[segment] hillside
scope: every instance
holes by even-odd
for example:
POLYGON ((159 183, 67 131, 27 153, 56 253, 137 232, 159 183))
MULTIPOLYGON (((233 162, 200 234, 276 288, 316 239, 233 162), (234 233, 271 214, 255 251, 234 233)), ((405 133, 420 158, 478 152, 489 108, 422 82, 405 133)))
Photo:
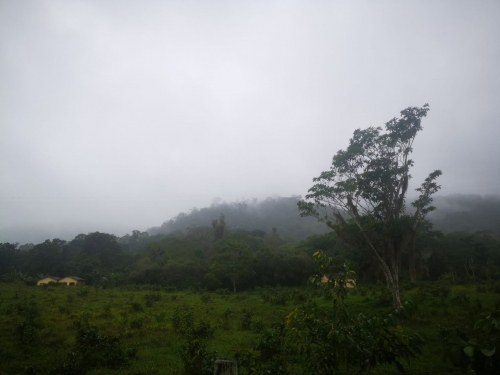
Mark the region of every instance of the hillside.
MULTIPOLYGON (((178 231, 185 233, 188 228, 207 226, 211 225, 212 220, 219 218, 222 213, 229 229, 262 230, 269 234, 275 227, 280 236, 298 240, 303 239, 313 234, 325 233, 329 231, 325 224, 317 222, 313 217, 301 217, 296 204, 301 197, 276 197, 259 201, 255 200, 240 202, 213 204, 209 207, 194 209, 188 213, 181 213, 174 218, 165 222, 160 226, 148 229, 149 235, 168 234, 178 231)), ((500 196, 462 195, 436 196, 434 203, 437 209, 428 216, 436 229, 446 232, 462 231, 472 233, 479 231, 489 231, 500 234, 500 196)))
POLYGON ((270 198, 260 201, 251 201, 213 204, 209 207, 193 210, 189 213, 181 213, 171 220, 164 222, 161 226, 148 229, 149 235, 162 234, 167 234, 178 231, 185 232, 187 228, 211 225, 212 220, 224 215, 226 224, 229 229, 260 230, 271 233, 274 227, 281 237, 290 238, 298 240, 303 239, 313 234, 327 233, 329 229, 322 223, 318 223, 315 218, 301 217, 297 205, 299 197, 278 197, 270 198))

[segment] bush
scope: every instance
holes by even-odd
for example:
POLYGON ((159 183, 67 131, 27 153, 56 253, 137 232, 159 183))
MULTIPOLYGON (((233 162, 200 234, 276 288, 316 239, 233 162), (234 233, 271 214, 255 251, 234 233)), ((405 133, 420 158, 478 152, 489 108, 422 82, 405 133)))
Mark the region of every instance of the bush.
POLYGON ((84 323, 80 323, 76 336, 74 345, 65 362, 51 371, 49 375, 83 375, 92 370, 102 367, 112 369, 119 369, 127 366, 130 359, 135 357, 137 352, 137 343, 132 348, 124 349, 120 342, 120 335, 107 335, 99 332, 97 328, 84 323))
POLYGON ((167 314, 164 312, 162 312, 160 313, 155 314, 155 319, 157 323, 161 323, 167 320, 167 314))
POLYGON ((80 288, 78 288, 77 292, 77 296, 84 298, 88 296, 89 292, 88 288, 84 287, 80 288))
POLYGON ((130 322, 130 328, 133 329, 140 329, 143 327, 144 321, 145 320, 144 317, 138 317, 134 319, 130 322))
POLYGON ((40 327, 40 311, 38 306, 35 301, 23 300, 15 305, 15 307, 17 314, 20 319, 15 326, 15 333, 18 340, 21 345, 27 345, 32 343, 36 341, 38 337, 38 330, 40 327))
POLYGON ((451 299, 451 302, 456 305, 461 306, 465 306, 470 304, 470 298, 462 292, 459 292, 458 294, 451 299))
POLYGON ((240 326, 242 330, 248 330, 251 328, 252 322, 252 314, 249 310, 248 312, 246 309, 242 311, 242 314, 240 322, 240 326))
POLYGON ((15 330, 16 335, 20 344, 20 345, 24 346, 30 344, 34 342, 38 339, 38 328, 32 322, 26 321, 21 321, 16 323, 15 330))
POLYGON ((161 296, 160 293, 156 292, 154 293, 149 293, 144 296, 146 306, 150 307, 155 303, 153 302, 157 302, 161 300, 161 296))
POLYGON ((144 310, 142 305, 138 302, 132 302, 130 306, 131 306, 131 310, 135 312, 142 312, 144 310))
POLYGON ((213 363, 216 357, 216 352, 207 352, 207 343, 202 339, 196 338, 192 336, 189 336, 179 352, 184 366, 185 375, 213 375, 213 363))
POLYGON ((212 300, 212 298, 210 294, 208 293, 202 293, 200 297, 201 302, 206 303, 211 302, 212 300))
POLYGON ((220 316, 217 320, 218 326, 221 328, 226 329, 226 330, 230 328, 229 316, 233 314, 233 311, 230 309, 226 309, 220 316))
POLYGON ((498 374, 500 367, 500 353, 497 349, 500 345, 500 312, 496 310, 489 314, 483 315, 480 319, 475 322, 473 330, 466 331, 462 328, 449 329, 441 327, 439 331, 441 340, 444 347, 445 358, 451 362, 453 366, 458 367, 464 373, 471 369, 477 374, 485 374, 489 375, 498 374))
POLYGON ((254 319, 251 324, 251 331, 257 333, 261 333, 264 331, 265 327, 265 326, 262 320, 258 318, 256 319, 254 319))
POLYGON ((185 306, 175 308, 174 312, 171 318, 173 328, 175 332, 183 334, 188 332, 190 328, 194 325, 194 315, 192 310, 185 306))

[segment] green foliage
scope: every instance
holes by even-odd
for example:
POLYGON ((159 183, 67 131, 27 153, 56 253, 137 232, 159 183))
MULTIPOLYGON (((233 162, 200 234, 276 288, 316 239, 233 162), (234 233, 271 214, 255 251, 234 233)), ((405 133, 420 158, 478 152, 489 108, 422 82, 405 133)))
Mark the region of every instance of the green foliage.
POLYGON ((442 173, 438 170, 432 172, 417 190, 421 195, 411 204, 415 210, 411 216, 405 213, 405 206, 410 172, 413 162, 409 157, 413 150, 412 146, 417 133, 422 130, 421 119, 427 115, 429 107, 426 103, 422 108, 410 107, 403 110, 400 118, 394 118, 385 124, 385 134, 380 127, 355 130, 347 148, 339 151, 334 155, 330 169, 321 173, 319 177, 313 179, 314 185, 309 189, 305 199, 297 204, 303 216, 312 216, 325 223, 337 232, 341 237, 360 251, 368 251, 376 261, 384 275, 393 297, 394 306, 398 308, 401 304, 399 293, 399 265, 404 251, 408 250, 410 262, 410 275, 415 274, 413 245, 427 214, 436 208, 431 205, 433 196, 441 187, 434 182, 442 173))
POLYGON ((215 248, 215 254, 211 261, 212 267, 212 272, 220 279, 227 278, 230 280, 233 292, 236 292, 237 287, 241 280, 249 276, 252 262, 252 257, 250 251, 250 247, 254 240, 248 236, 240 235, 234 235, 232 236, 228 236, 218 242, 215 248))
POLYGON ((193 310, 187 306, 183 306, 175 309, 171 319, 174 331, 184 337, 185 341, 180 350, 180 355, 184 368, 185 375, 211 374, 213 370, 213 361, 217 354, 207 350, 207 340, 213 338, 214 330, 209 322, 203 319, 195 322, 193 310))
POLYGON ((50 375, 83 375, 94 369, 103 368, 118 369, 127 367, 130 359, 135 357, 137 352, 137 344, 128 349, 122 348, 120 335, 108 335, 101 332, 94 326, 85 323, 81 323, 78 328, 74 345, 63 364, 50 371, 50 375))
POLYGON ((182 347, 180 351, 180 356, 184 366, 184 375, 213 375, 213 364, 216 358, 216 353, 208 351, 205 340, 191 336, 187 336, 186 342, 182 347))
POLYGON ((141 316, 142 317, 137 317, 130 321, 130 328, 133 329, 141 329, 143 326, 145 319, 145 318, 141 316))
POLYGON ((149 307, 153 306, 154 303, 160 301, 161 299, 161 294, 157 292, 155 293, 149 293, 144 296, 145 303, 147 307, 149 307))
POLYGON ((200 297, 201 302, 206 303, 208 303, 212 301, 212 298, 210 294, 205 292, 206 293, 202 293, 200 297))
POLYGON ((38 304, 32 300, 23 300, 14 305, 17 312, 18 320, 15 325, 15 334, 20 345, 24 346, 32 344, 39 338, 39 330, 41 326, 40 317, 40 310, 38 304))
POLYGON ((219 327, 226 330, 230 329, 230 317, 234 312, 230 309, 228 308, 222 312, 217 320, 218 324, 218 328, 219 327))
POLYGON ((243 310, 241 315, 240 324, 240 328, 243 330, 250 330, 252 325, 252 318, 253 314, 249 311, 247 310, 243 310))
POLYGON ((137 302, 132 302, 130 305, 132 311, 135 312, 142 312, 144 309, 141 303, 137 302))
POLYGON ((440 328, 440 334, 445 350, 445 357, 455 366, 460 368, 464 374, 468 369, 472 369, 477 375, 491 375, 500 373, 500 354, 496 348, 500 348, 500 313, 498 309, 491 313, 483 316, 475 322, 473 330, 467 331, 456 329, 454 333, 450 329, 440 328))
POLYGON ((311 284, 325 288, 329 291, 334 300, 331 308, 323 308, 314 303, 309 303, 295 309, 287 318, 287 324, 290 330, 293 341, 299 346, 306 357, 304 371, 313 374, 333 374, 351 371, 355 373, 364 373, 381 364, 395 364, 399 371, 403 369, 402 361, 409 363, 410 359, 420 354, 424 339, 418 334, 404 331, 400 324, 411 316, 414 310, 413 304, 407 302, 400 308, 388 314, 367 316, 363 314, 352 315, 344 301, 347 295, 347 282, 355 276, 346 263, 341 264, 321 252, 314 255, 318 263, 320 274, 310 278, 311 284), (319 276, 330 275, 326 281, 319 276))
POLYGON ((285 323, 275 323, 267 330, 262 334, 258 343, 255 347, 255 351, 257 351, 257 355, 249 351, 242 351, 237 353, 236 357, 241 368, 240 372, 243 374, 261 375, 268 374, 285 375, 289 373, 287 369, 290 355, 296 354, 293 350, 287 343, 287 333, 285 323))
POLYGON ((274 305, 286 305, 286 303, 291 297, 290 293, 284 291, 278 290, 271 290, 267 289, 261 293, 261 297, 264 302, 266 302, 270 303, 274 305))

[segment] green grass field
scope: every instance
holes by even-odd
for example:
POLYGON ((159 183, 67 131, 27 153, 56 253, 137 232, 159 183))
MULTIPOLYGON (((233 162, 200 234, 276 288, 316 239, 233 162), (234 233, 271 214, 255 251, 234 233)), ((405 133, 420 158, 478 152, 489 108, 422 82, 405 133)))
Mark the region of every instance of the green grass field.
MULTIPOLYGON (((88 287, 76 287, 56 286, 43 287, 1 283, 0 288, 0 374, 48 374, 51 370, 64 363, 75 342, 77 322, 85 320, 105 334, 120 334, 120 341, 123 347, 137 347, 137 355, 126 368, 115 370, 104 368, 92 370, 90 374, 183 374, 183 363, 179 353, 186 340, 174 328, 172 319, 176 311, 191 311, 196 321, 202 320, 209 323, 214 330, 213 338, 208 341, 208 351, 217 351, 217 358, 233 359, 236 352, 250 350, 256 346, 263 331, 275 322, 282 322, 293 309, 308 299, 313 299, 319 304, 328 306, 331 302, 308 289, 270 289, 233 294, 181 291, 150 290, 138 287, 107 289, 88 287), (27 319, 23 312, 29 304, 38 310, 33 332, 23 327, 21 323, 27 319), (268 299, 266 295, 288 296, 283 299, 268 299)), ((452 286, 450 295, 439 296, 439 291, 428 291, 423 287, 403 291, 403 300, 410 299, 417 304, 418 310, 414 317, 403 325, 403 329, 410 329, 425 335, 426 343, 421 356, 405 366, 408 373, 437 373, 456 370, 442 360, 442 351, 439 339, 439 327, 466 327, 471 325, 481 313, 492 310, 498 303, 499 297, 492 288, 472 286, 452 286)), ((391 310, 383 287, 359 287, 349 296, 347 302, 353 313, 382 313, 391 310)), ((374 374, 397 374, 393 366, 375 369, 374 374)), ((289 367, 290 372, 300 374, 300 368, 289 367)))

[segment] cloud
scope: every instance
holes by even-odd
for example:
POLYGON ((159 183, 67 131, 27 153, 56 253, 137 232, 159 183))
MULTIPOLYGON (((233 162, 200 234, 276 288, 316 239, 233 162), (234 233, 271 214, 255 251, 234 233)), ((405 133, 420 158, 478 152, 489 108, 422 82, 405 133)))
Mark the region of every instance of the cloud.
POLYGON ((346 146, 354 129, 382 125, 406 107, 430 103, 431 111, 415 144, 415 186, 433 169, 443 169, 442 193, 494 194, 500 189, 496 161, 500 159, 498 114, 500 46, 498 42, 500 5, 496 2, 469 3, 451 0, 433 4, 390 2, 291 2, 273 1, 244 3, 224 2, 45 1, 41 2, 2 2, 0 6, 0 174, 0 228, 28 225, 86 227, 146 229, 192 207, 208 205, 216 195, 228 200, 278 195, 304 194, 311 185, 311 179, 329 167, 333 153, 346 146))

